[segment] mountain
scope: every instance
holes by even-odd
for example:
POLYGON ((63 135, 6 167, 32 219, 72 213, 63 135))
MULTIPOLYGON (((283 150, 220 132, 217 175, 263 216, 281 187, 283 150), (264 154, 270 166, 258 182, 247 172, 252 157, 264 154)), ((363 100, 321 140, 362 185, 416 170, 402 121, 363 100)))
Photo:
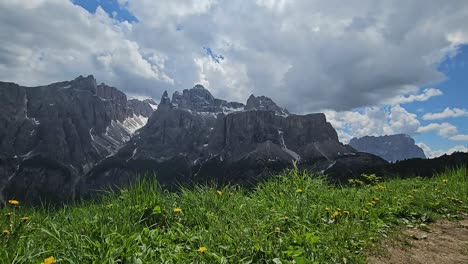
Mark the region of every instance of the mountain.
POLYGON ((177 91, 173 93, 171 103, 174 108, 178 108, 185 109, 197 112, 210 113, 227 113, 244 110, 244 104, 235 102, 228 102, 224 100, 215 98, 208 90, 201 85, 197 85, 190 89, 184 89, 182 93, 177 91))
POLYGON ((253 95, 250 95, 245 106, 245 110, 268 110, 273 111, 278 115, 284 116, 288 116, 290 114, 287 109, 279 107, 273 100, 265 96, 259 96, 257 97, 252 94, 253 95))
MULTIPOLYGON (((339 142, 336 131, 322 113, 301 115, 291 114, 268 97, 251 95, 245 104, 215 98, 207 89, 200 85, 170 95, 164 91, 158 106, 152 99, 141 100, 128 99, 124 93, 113 87, 97 83, 93 76, 79 77, 74 80, 36 87, 25 87, 12 83, 0 82, 0 187, 0 200, 15 198, 27 203, 38 203, 45 201, 60 203, 93 196, 103 188, 118 188, 132 183, 139 177, 155 177, 162 186, 171 189, 181 186, 204 183, 221 184, 229 183, 250 186, 292 165, 293 160, 299 168, 328 174, 331 180, 342 182, 366 172, 389 172, 394 173, 411 168, 411 164, 398 167, 400 163, 390 164, 378 156, 361 152, 339 142)), ((462 162, 468 159, 463 155, 454 160, 447 159, 437 163, 440 168, 446 162, 462 162)), ((428 160, 423 166, 430 172, 432 161, 428 160)))
POLYGON ((358 153, 353 149, 340 143, 336 132, 322 113, 303 115, 294 115, 279 107, 270 99, 263 96, 258 98, 250 96, 245 107, 239 103, 230 103, 213 97, 210 92, 200 85, 191 89, 174 93, 171 100, 167 92, 163 93, 157 110, 152 114, 146 126, 114 155, 107 158, 92 169, 80 183, 80 193, 86 194, 88 190, 104 188, 111 182, 117 186, 126 185, 135 179, 135 175, 147 175, 155 172, 161 185, 168 187, 184 184, 208 182, 221 184, 230 183, 250 185, 290 166, 292 161, 303 167, 318 171, 324 171, 331 168, 340 160, 345 159, 351 162, 350 168, 382 164, 387 164, 382 159, 370 154, 358 153))
POLYGON ((115 153, 129 140, 136 130, 144 126, 153 111, 148 103, 128 101, 124 93, 113 87, 96 83, 95 78, 91 75, 86 77, 81 76, 73 80, 36 87, 25 87, 12 83, 0 82, 0 152, 0 189, 9 197, 20 197, 24 199, 34 199, 40 198, 55 200, 65 198, 73 198, 75 186, 79 179, 93 168, 94 164, 107 156, 115 153))
POLYGON ((359 151, 373 154, 381 157, 386 160, 390 162, 394 162, 400 160, 415 158, 421 158, 425 159, 426 157, 423 150, 418 146, 416 145, 414 140, 409 135, 401 134, 394 135, 389 135, 377 137, 371 136, 367 136, 360 138, 353 138, 349 143, 350 146, 359 151))

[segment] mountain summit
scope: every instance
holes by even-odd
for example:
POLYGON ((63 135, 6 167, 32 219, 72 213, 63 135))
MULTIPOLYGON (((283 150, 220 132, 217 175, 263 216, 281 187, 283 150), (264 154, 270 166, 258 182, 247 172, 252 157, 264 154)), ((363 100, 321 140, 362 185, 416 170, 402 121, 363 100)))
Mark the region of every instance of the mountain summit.
POLYGON ((358 153, 353 149, 340 143, 335 130, 322 113, 302 115, 293 115, 267 97, 251 95, 245 104, 215 98, 207 89, 200 85, 174 93, 171 98, 165 91, 158 106, 153 100, 127 100, 125 93, 105 84, 97 84, 95 78, 91 75, 86 77, 80 76, 74 80, 36 87, 25 87, 11 83, 0 83, 0 90, 3 95, 0 99, 0 192, 5 196, 32 202, 43 200, 62 202, 90 195, 95 191, 103 188, 124 186, 136 180, 137 175, 155 175, 162 186, 173 187, 178 185, 206 182, 252 184, 286 168, 294 161, 300 166, 326 173, 339 171, 346 164, 345 178, 353 175, 354 169, 372 164, 387 164, 384 160, 370 154, 358 153))
POLYGON ((423 150, 418 146, 416 145, 414 140, 409 135, 403 134, 398 134, 394 135, 389 135, 377 137, 371 136, 367 136, 360 138, 353 138, 349 143, 349 145, 359 151, 370 153, 381 157, 386 160, 390 162, 414 158, 420 158, 425 159, 426 157, 423 150))

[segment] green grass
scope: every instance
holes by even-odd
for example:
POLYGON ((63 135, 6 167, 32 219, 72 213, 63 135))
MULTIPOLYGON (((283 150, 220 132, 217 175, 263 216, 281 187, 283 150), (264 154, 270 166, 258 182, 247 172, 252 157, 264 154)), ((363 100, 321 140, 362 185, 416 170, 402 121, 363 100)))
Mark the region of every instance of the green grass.
POLYGON ((453 219, 468 211, 468 183, 467 170, 462 168, 429 178, 395 179, 380 182, 373 176, 354 182, 354 186, 332 186, 323 178, 292 170, 258 186, 255 190, 247 191, 239 187, 229 186, 219 190, 212 187, 200 187, 185 189, 178 193, 163 192, 155 182, 143 181, 127 189, 106 194, 99 201, 87 202, 58 209, 19 207, 8 205, 1 212, 0 228, 11 233, 0 237, 0 262, 5 263, 39 263, 49 256, 55 257, 58 263, 319 263, 365 263, 367 253, 373 250, 379 242, 401 225, 421 226, 441 218, 453 219), (23 222, 18 218, 28 215, 29 221, 23 222), (206 251, 202 253, 197 250, 204 246, 206 251), (12 217, 3 216, 8 212, 12 212, 12 217), (174 208, 180 208, 182 212, 175 212, 174 208))

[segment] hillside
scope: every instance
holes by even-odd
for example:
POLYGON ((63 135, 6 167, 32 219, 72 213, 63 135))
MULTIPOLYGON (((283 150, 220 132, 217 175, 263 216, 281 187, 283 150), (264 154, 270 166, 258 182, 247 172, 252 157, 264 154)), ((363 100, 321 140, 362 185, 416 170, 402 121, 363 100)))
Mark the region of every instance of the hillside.
POLYGON ((57 209, 48 207, 38 208, 23 207, 21 201, 15 206, 13 201, 1 210, 3 235, 1 239, 0 258, 4 263, 38 263, 52 256, 59 263, 365 263, 369 252, 376 252, 380 242, 392 235, 397 227, 408 226, 426 228, 427 224, 441 218, 453 220, 468 212, 468 183, 467 170, 463 168, 426 178, 397 179, 382 181, 373 174, 352 181, 350 186, 341 187, 328 185, 326 179, 295 170, 291 170, 260 185, 250 192, 232 185, 221 189, 201 186, 190 190, 184 189, 178 193, 162 191, 154 181, 142 181, 129 188, 103 194, 99 201, 86 202, 57 209))

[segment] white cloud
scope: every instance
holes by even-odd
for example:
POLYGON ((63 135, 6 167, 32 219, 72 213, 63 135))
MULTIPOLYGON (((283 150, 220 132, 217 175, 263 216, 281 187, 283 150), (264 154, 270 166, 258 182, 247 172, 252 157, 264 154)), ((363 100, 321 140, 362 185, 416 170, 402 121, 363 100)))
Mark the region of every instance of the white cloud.
POLYGON ((451 140, 460 141, 468 141, 468 135, 464 134, 459 134, 461 135, 457 135, 450 137, 451 140))
POLYGON ((146 57, 153 54, 142 49, 138 43, 128 38, 128 34, 133 30, 132 25, 127 22, 119 22, 113 19, 100 7, 92 14, 68 1, 47 0, 35 1, 0 1, 0 80, 11 81, 30 86, 46 84, 55 81, 69 80, 81 75, 94 74, 98 80, 131 92, 137 89, 141 92, 146 88, 137 86, 150 83, 173 84, 174 80, 164 72, 164 68, 146 57))
POLYGON ((439 89, 431 88, 426 88, 428 89, 424 89, 422 93, 418 94, 408 95, 410 96, 404 96, 402 95, 390 100, 389 104, 402 104, 411 103, 417 101, 426 101, 432 97, 439 96, 443 94, 439 89))
POLYGON ((468 147, 460 145, 446 150, 434 150, 424 143, 419 143, 415 144, 422 148, 424 152, 428 158, 433 158, 441 156, 445 154, 449 155, 455 152, 468 152, 468 147))
POLYGON ((346 143, 353 137, 362 137, 367 135, 378 136, 396 134, 414 134, 420 126, 420 122, 418 120, 416 115, 408 112, 408 111, 399 105, 395 105, 386 108, 372 107, 365 108, 360 111, 344 111, 340 112, 332 111, 325 111, 326 118, 334 127, 338 132, 340 140, 346 143))
POLYGON ((442 112, 436 113, 428 113, 423 116, 423 119, 426 120, 432 120, 443 119, 451 117, 467 117, 468 115, 468 111, 467 109, 453 108, 453 109, 446 107, 442 112))
POLYGON ((379 105, 395 98, 394 105, 424 100, 437 95, 437 89, 429 89, 415 96, 415 88, 442 80, 444 76, 435 67, 441 60, 456 53, 457 45, 468 44, 467 11, 466 0, 454 0, 440 8, 440 0, 421 0, 401 2, 386 1, 375 4, 374 0, 353 1, 346 5, 339 1, 281 0, 237 1, 201 0, 160 1, 144 0, 117 0, 123 8, 127 8, 139 21, 132 23, 115 21, 100 9, 93 15, 67 1, 59 0, 13 0, 0 2, 0 79, 31 85, 37 85, 54 81, 71 79, 80 74, 94 74, 97 78, 126 91, 159 97, 162 91, 189 88, 203 77, 215 94, 229 100, 245 100, 250 93, 269 96, 292 111, 299 113, 329 109, 343 111, 361 107, 379 105), (207 63, 202 46, 209 47, 226 58, 220 67, 207 63), (154 56, 163 60, 153 60, 154 56))
POLYGON ((443 122, 445 123, 431 123, 425 126, 422 126, 418 128, 416 132, 420 133, 424 133, 432 131, 436 131, 438 135, 445 137, 450 137, 458 133, 457 127, 449 123, 443 122))

